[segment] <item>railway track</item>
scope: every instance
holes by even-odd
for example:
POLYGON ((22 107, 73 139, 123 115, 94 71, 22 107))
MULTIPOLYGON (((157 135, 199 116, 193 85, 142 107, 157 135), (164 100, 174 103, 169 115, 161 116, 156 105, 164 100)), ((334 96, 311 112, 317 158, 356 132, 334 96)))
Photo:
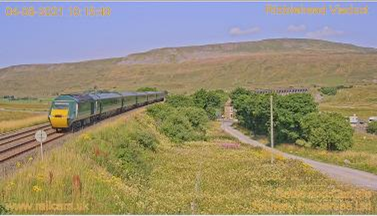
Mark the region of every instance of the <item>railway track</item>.
MULTIPOLYGON (((35 135, 36 131, 40 130, 44 130, 47 134, 47 140, 43 144, 43 145, 47 144, 64 136, 67 133, 57 133, 56 130, 52 129, 49 123, 38 125, 33 127, 18 131, 14 132, 10 132, 5 134, 0 134, 0 164, 9 160, 32 150, 39 147, 40 143, 35 140, 35 135)), ((141 108, 145 106, 145 105, 124 112, 127 113, 132 110, 141 108)), ((116 115, 109 117, 110 119, 118 115, 116 115)))
POLYGON ((42 144, 44 145, 55 140, 65 135, 61 133, 57 133, 49 124, 43 124, 35 127, 26 129, 21 131, 3 135, 0 135, 0 164, 10 159, 27 152, 36 148, 41 145, 35 140, 34 135, 37 130, 43 130, 47 133, 48 137, 46 141, 42 144))

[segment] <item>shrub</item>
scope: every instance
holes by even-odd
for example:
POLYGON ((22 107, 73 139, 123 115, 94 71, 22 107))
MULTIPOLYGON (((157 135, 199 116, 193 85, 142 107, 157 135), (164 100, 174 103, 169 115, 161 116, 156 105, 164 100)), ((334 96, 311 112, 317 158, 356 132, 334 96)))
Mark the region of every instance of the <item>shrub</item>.
POLYGON ((337 150, 341 151, 346 150, 352 147, 353 141, 353 130, 349 123, 347 122, 341 114, 333 113, 311 113, 304 117, 301 122, 301 126, 303 131, 303 137, 306 141, 310 143, 310 146, 330 150, 337 150))
POLYGON ((0 204, 0 215, 4 215, 12 213, 4 206, 5 205, 0 204))
POLYGON ((177 111, 176 110, 176 109, 168 104, 164 103, 166 104, 156 104, 147 108, 147 113, 160 123, 166 119, 169 115, 177 111))
POLYGON ((153 91, 157 91, 159 90, 155 87, 142 87, 136 90, 138 92, 144 92, 153 91))
POLYGON ((147 113, 154 118, 159 125, 160 130, 168 137, 174 142, 182 142, 194 140, 201 140, 205 139, 206 131, 206 126, 209 120, 207 114, 203 109, 196 107, 180 107, 176 108, 168 104, 157 104, 147 108, 147 113))
POLYGON ((367 132, 373 134, 377 134, 377 121, 372 121, 374 122, 370 122, 367 127, 367 132))
POLYGON ((336 95, 337 91, 338 88, 336 87, 321 87, 320 90, 321 93, 325 95, 330 95, 328 96, 332 95, 336 95))
POLYGON ((194 107, 186 107, 182 108, 179 108, 178 111, 181 115, 186 116, 190 122, 192 127, 195 129, 202 131, 205 131, 206 124, 207 124, 209 120, 205 111, 202 109, 194 107))
POLYGON ((227 101, 228 97, 228 96, 223 90, 219 90, 209 91, 203 89, 199 89, 201 90, 196 91, 192 96, 194 104, 198 107, 204 109, 207 113, 208 117, 213 120, 220 116, 226 101, 227 101))
POLYGON ((134 134, 131 135, 132 139, 136 141, 138 145, 139 145, 145 148, 149 149, 153 151, 156 151, 157 145, 159 144, 158 140, 154 134, 149 131, 147 131, 140 129, 141 130, 137 130, 134 134))
POLYGON ((169 137, 174 142, 181 142, 193 140, 194 135, 194 131, 188 118, 182 115, 177 114, 173 114, 168 116, 166 120, 162 123, 161 129, 163 133, 169 137))
POLYGON ((194 103, 191 97, 190 96, 182 95, 169 95, 167 98, 166 103, 176 108, 179 107, 190 107, 194 106, 194 103))

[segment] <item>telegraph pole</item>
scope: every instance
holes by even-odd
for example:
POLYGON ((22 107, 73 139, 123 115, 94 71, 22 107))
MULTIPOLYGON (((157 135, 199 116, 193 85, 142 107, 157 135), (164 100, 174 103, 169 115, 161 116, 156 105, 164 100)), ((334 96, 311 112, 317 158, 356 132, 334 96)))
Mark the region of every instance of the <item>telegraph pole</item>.
MULTIPOLYGON (((270 128, 271 142, 271 146, 272 150, 275 148, 274 147, 274 135, 273 118, 273 95, 270 95, 270 128)), ((274 161, 274 159, 273 150, 272 152, 271 150, 271 163, 275 162, 274 161)))

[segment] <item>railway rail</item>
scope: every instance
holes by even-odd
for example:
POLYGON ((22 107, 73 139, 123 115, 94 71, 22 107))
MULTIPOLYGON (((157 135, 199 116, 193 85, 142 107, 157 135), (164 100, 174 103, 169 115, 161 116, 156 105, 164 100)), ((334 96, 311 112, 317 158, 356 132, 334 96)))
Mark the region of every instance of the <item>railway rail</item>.
MULTIPOLYGON (((56 127, 51 126, 49 122, 44 124, 39 125, 19 131, 14 132, 10 132, 6 134, 0 134, 0 164, 18 156, 22 154, 30 151, 34 149, 39 148, 40 143, 35 140, 35 133, 39 130, 44 130, 47 134, 47 140, 43 142, 43 145, 47 144, 64 136, 70 133, 59 133, 56 127)), ((154 98, 148 103, 148 97, 144 94, 146 102, 140 105, 127 110, 122 112, 115 112, 108 115, 104 115, 104 119, 107 118, 113 117, 124 112, 128 112, 131 110, 140 108, 148 105, 149 104, 158 102, 163 100, 160 98, 154 98)), ((87 125, 82 125, 77 129, 80 130, 93 124, 89 124, 87 125)), ((150 95, 154 92, 149 92, 150 95)), ((72 130, 73 133, 77 130, 72 130)))
POLYGON ((40 143, 37 142, 34 137, 35 132, 39 130, 45 130, 48 136, 47 140, 42 144, 44 145, 57 139, 58 139, 66 134, 61 133, 57 133, 49 124, 43 124, 30 128, 17 132, 9 133, 11 134, 0 135, 0 164, 10 159, 27 152, 36 148, 40 146, 40 143))

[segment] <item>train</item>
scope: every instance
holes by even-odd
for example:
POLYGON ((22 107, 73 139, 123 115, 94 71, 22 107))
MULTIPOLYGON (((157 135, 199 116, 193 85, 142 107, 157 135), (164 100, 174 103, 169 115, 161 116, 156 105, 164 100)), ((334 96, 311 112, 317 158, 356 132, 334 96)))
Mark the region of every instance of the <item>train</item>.
POLYGON ((59 132, 75 131, 81 128, 92 124, 104 119, 127 111, 135 108, 162 101, 164 101, 167 94, 165 91, 158 91, 153 92, 106 92, 96 93, 74 94, 63 94, 54 99, 49 110, 48 119, 52 128, 59 132))

